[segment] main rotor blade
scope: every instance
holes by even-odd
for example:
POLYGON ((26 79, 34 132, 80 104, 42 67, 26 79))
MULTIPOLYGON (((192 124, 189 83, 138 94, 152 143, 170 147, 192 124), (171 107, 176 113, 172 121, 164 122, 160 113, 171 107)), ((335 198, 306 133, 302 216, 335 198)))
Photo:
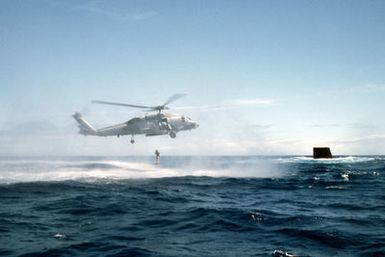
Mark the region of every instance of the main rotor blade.
POLYGON ((94 100, 94 101, 91 102, 93 103, 104 104, 108 105, 112 105, 128 107, 138 108, 145 109, 151 109, 154 107, 146 106, 136 105, 120 103, 110 102, 94 100))
POLYGON ((171 96, 162 106, 164 107, 172 102, 173 102, 182 97, 186 95, 187 94, 175 94, 171 96))

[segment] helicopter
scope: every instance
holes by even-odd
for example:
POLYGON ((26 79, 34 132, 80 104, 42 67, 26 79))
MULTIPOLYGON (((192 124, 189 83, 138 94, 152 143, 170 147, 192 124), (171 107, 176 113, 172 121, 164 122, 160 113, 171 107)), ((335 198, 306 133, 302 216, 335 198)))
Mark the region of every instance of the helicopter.
POLYGON ((199 124, 186 116, 178 113, 163 112, 170 109, 167 105, 184 96, 184 94, 174 94, 164 104, 156 106, 146 106, 112 102, 95 100, 91 102, 93 103, 120 106, 143 109, 152 112, 140 117, 135 117, 123 123, 118 124, 98 129, 95 129, 90 123, 85 120, 79 112, 73 113, 73 118, 77 121, 79 129, 79 134, 85 135, 100 136, 106 137, 109 136, 116 136, 118 137, 126 135, 131 135, 131 144, 135 143, 134 136, 136 135, 155 136, 168 134, 171 138, 175 138, 177 133, 181 131, 190 130, 198 128, 199 124))

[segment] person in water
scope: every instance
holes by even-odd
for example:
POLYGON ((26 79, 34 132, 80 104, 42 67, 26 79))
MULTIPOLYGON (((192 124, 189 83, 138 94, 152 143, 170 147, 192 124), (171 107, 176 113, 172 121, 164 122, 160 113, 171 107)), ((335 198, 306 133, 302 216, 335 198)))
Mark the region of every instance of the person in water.
POLYGON ((156 148, 155 152, 156 160, 156 164, 159 164, 160 158, 160 153, 156 148))

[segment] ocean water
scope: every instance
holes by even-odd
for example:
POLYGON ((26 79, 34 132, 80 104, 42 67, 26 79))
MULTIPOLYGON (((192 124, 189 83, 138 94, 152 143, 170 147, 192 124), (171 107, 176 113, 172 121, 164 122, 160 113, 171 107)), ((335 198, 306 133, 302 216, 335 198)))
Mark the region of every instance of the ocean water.
POLYGON ((153 157, 114 157, 16 158, 4 157, 0 159, 0 256, 385 256, 385 156, 346 156, 328 160, 314 160, 309 157, 293 156, 253 157, 162 157, 160 165, 155 165, 153 157))

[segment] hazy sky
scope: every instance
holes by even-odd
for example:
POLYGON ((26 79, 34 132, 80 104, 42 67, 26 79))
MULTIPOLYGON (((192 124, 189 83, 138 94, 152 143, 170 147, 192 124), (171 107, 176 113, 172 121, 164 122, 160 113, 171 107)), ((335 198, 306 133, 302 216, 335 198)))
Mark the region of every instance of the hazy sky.
POLYGON ((331 146, 334 154, 385 154, 385 125, 383 112, 385 108, 385 1, 366 0, 249 1, 200 1, 196 0, 152 1, 97 0, 93 1, 29 0, 0 0, 0 155, 149 155, 158 147, 162 154, 312 154, 312 146, 331 146), (77 134, 77 125, 70 115, 79 110, 96 128, 125 121, 144 112, 117 107, 90 104, 91 100, 117 101, 135 104, 153 105, 160 104, 174 93, 187 93, 171 106, 189 106, 233 104, 233 108, 217 110, 191 110, 183 112, 200 124, 199 130, 179 133, 176 138, 137 136, 134 146, 129 143, 130 137, 112 138, 85 137, 77 134))

